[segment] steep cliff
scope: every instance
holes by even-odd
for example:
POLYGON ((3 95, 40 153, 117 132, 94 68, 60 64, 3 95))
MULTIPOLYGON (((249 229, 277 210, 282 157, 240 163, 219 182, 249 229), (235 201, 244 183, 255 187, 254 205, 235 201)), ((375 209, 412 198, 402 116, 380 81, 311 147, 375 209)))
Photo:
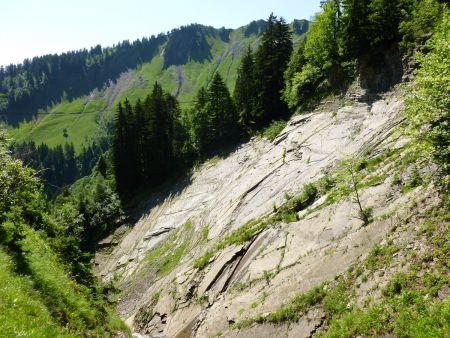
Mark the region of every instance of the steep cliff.
MULTIPOLYGON (((434 171, 433 167, 419 161, 413 144, 404 133, 403 84, 369 101, 356 84, 345 95, 327 100, 314 111, 294 116, 274 141, 256 138, 232 151, 225 159, 216 158, 198 168, 186 179, 150 197, 141 206, 140 219, 131 227, 124 226, 105 242, 112 246, 96 256, 98 274, 105 280, 115 279, 123 291, 118 302, 118 310, 135 331, 143 335, 177 337, 207 337, 217 335, 250 337, 271 336, 307 337, 324 328, 325 315, 318 299, 295 311, 295 317, 276 315, 301 295, 332 287, 335 278, 362 264, 375 245, 386 242, 388 236, 394 236, 397 244, 410 242, 416 245, 412 228, 400 230, 403 220, 411 219, 438 204, 433 187, 414 180, 434 171), (370 220, 363 223, 355 193, 370 220), (353 185, 348 173, 356 179, 353 185)), ((383 277, 367 275, 354 300, 359 301, 367 294, 379 294, 381 286, 399 269, 394 269, 383 277)))

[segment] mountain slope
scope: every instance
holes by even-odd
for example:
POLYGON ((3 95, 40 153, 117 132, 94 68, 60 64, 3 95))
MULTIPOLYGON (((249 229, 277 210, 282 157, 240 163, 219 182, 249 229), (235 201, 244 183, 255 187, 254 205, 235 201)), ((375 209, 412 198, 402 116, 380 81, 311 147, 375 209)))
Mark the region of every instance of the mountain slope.
MULTIPOLYGON (((237 71, 241 58, 249 45, 256 49, 259 37, 264 30, 265 21, 261 20, 235 30, 213 28, 200 25, 190 25, 172 31, 166 38, 158 37, 158 44, 155 51, 146 51, 144 55, 155 54, 147 60, 142 58, 140 63, 135 62, 136 67, 123 68, 119 77, 112 77, 97 89, 91 89, 80 97, 62 96, 61 101, 47 102, 48 107, 31 113, 35 118, 19 123, 19 128, 11 129, 10 135, 19 141, 33 140, 38 144, 43 142, 52 147, 69 142, 73 142, 78 152, 100 136, 107 134, 118 103, 128 98, 133 104, 138 98, 143 99, 149 93, 155 81, 160 82, 164 90, 177 97, 182 107, 187 109, 192 103, 195 95, 200 88, 208 85, 216 71, 220 73, 231 91, 233 90, 237 75, 237 71)), ((304 20, 296 20, 292 25, 294 33, 294 43, 308 30, 308 22, 304 20)), ((14 115, 14 112, 9 112, 7 116, 14 115)), ((125 62, 126 65, 134 63, 125 62)))
MULTIPOLYGON (((320 308, 290 325, 289 315, 280 315, 283 305, 299 293, 308 292, 323 283, 328 283, 365 257, 403 218, 421 212, 413 203, 421 196, 427 200, 427 209, 439 203, 432 188, 413 188, 420 184, 410 184, 415 158, 414 147, 402 132, 403 113, 402 86, 374 101, 360 102, 351 98, 363 99, 357 86, 350 90, 345 97, 329 101, 311 113, 294 117, 283 132, 272 142, 262 139, 254 139, 235 150, 228 158, 215 160, 205 164, 184 181, 150 197, 137 214, 138 221, 132 228, 122 227, 112 239, 104 241, 103 245, 118 244, 97 255, 98 274, 106 280, 117 278, 123 291, 118 306, 119 312, 138 333, 154 335, 208 337, 219 333, 227 336, 258 337, 263 335, 308 337, 325 323, 320 308), (374 221, 366 225, 361 221, 348 179, 340 178, 346 166, 339 160, 353 156, 364 159, 364 165, 357 164, 358 188, 362 205, 374 221), (267 320, 269 312, 274 314, 273 320, 267 320)), ((292 319, 299 318, 291 311, 292 319)))

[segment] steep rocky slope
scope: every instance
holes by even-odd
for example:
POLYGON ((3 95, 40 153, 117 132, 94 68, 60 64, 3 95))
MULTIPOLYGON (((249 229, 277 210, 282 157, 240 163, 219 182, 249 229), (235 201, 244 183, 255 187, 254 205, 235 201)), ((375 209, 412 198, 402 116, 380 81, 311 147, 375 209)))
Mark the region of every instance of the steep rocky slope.
MULTIPOLYGON (((369 100, 356 85, 344 96, 326 101, 312 112, 294 116, 283 131, 273 142, 256 138, 234 150, 227 158, 211 160, 195 170, 189 178, 148 198, 142 205, 140 219, 131 227, 124 226, 102 244, 111 245, 96 256, 96 272, 105 280, 115 279, 122 290, 118 304, 119 311, 136 333, 156 337, 209 337, 215 335, 247 337, 275 336, 308 337, 324 327, 324 314, 320 307, 303 309, 305 315, 293 320, 265 320, 300 294, 331 281, 365 259, 375 244, 385 241, 388 235, 416 246, 411 232, 393 235, 393 225, 438 203, 433 188, 415 187, 421 184, 402 185, 417 171, 433 172, 424 162, 417 170, 413 149, 403 131, 403 90, 400 84, 391 91, 369 100), (361 221, 354 195, 342 175, 345 170, 342 160, 354 157, 365 160, 358 167, 358 189, 362 205, 372 210, 373 221, 366 225, 361 221), (425 205, 411 204, 420 198, 425 205)), ((386 283, 386 278, 370 277, 358 291, 363 296, 372 292, 370 286, 386 283)))

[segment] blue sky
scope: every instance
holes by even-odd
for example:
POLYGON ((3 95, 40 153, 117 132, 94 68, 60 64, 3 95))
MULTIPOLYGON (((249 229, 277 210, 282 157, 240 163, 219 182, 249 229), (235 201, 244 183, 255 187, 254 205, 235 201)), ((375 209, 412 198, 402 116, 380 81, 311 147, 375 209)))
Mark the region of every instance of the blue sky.
POLYGON ((170 30, 179 26, 194 22, 217 27, 237 28, 256 19, 267 18, 271 12, 290 21, 294 19, 308 19, 319 10, 319 0, 195 0, 191 1, 175 0, 161 0, 157 1, 145 0, 4 0, 0 2, 0 65, 22 62, 26 58, 51 53, 56 53, 98 45, 108 46, 126 39, 132 40, 170 30))

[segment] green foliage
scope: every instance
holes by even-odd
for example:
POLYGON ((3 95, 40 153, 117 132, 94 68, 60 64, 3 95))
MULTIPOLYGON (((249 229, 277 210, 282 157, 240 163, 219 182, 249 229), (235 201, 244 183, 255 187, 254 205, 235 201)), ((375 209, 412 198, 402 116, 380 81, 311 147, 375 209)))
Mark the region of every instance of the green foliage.
POLYGON ((322 6, 323 11, 319 14, 317 14, 314 20, 311 24, 308 32, 304 49, 304 57, 310 65, 319 68, 322 72, 330 69, 337 60, 339 56, 339 44, 340 22, 338 19, 338 13, 339 9, 335 1, 329 1, 322 6))
POLYGON ((255 113, 253 117, 256 127, 267 125, 271 120, 284 118, 288 112, 287 106, 281 99, 280 94, 284 88, 284 73, 288 65, 292 51, 292 38, 290 29, 283 19, 278 19, 272 13, 268 19, 265 31, 261 39, 261 43, 255 55, 255 78, 258 79, 256 89, 257 94, 255 107, 253 110, 255 113))
POLYGON ((250 45, 242 60, 239 68, 234 91, 234 100, 236 104, 236 108, 239 113, 240 123, 245 129, 249 130, 253 128, 255 122, 253 117, 255 113, 254 110, 256 102, 256 84, 255 71, 254 56, 250 47, 250 45))
MULTIPOLYGON (((441 264, 446 256, 445 250, 435 253, 434 260, 436 273, 432 274, 428 273, 418 276, 416 268, 414 264, 407 273, 399 273, 393 276, 386 287, 382 289, 382 300, 377 304, 372 304, 363 309, 355 306, 347 310, 332 313, 329 327, 323 336, 330 337, 381 336, 386 333, 392 333, 398 337, 446 337, 450 332, 450 304, 448 299, 441 300, 437 298, 437 290, 441 289, 448 284, 448 276, 441 264)), ((437 241, 432 240, 433 248, 439 248, 446 240, 441 236, 445 235, 437 230, 435 226, 431 234, 437 241)), ((389 263, 385 261, 375 268, 383 270, 389 263)), ((435 222, 442 221, 435 218, 435 222)))
POLYGON ((20 335, 24 335, 38 337, 69 336, 68 331, 54 319, 37 291, 32 286, 32 281, 29 277, 19 276, 14 273, 13 262, 4 251, 0 248, 0 300, 0 330, 5 337, 16 337, 20 335))
POLYGON ((288 222, 288 223, 293 221, 298 220, 298 212, 305 209, 311 205, 316 199, 318 195, 318 191, 315 185, 311 183, 307 183, 309 184, 305 184, 300 194, 287 200, 286 203, 279 207, 276 213, 273 217, 273 220, 283 220, 288 222))
POLYGON ((408 181, 402 186, 401 190, 404 194, 423 184, 423 180, 418 170, 417 166, 413 166, 411 171, 411 175, 408 181))
MULTIPOLYGON (((283 98, 292 110, 301 108, 331 92, 342 90, 356 74, 356 69, 363 74, 371 69, 376 72, 385 67, 386 59, 384 54, 395 46, 403 39, 403 45, 411 48, 421 41, 425 34, 431 32, 436 21, 440 17, 442 6, 437 0, 414 1, 406 0, 330 0, 322 2, 322 11, 316 15, 310 26, 305 40, 299 44, 298 48, 292 57, 285 75, 286 87, 283 92, 283 98)), ((372 83, 366 83, 370 87, 372 83)))
POLYGON ((448 47, 450 39, 450 17, 449 10, 447 8, 442 14, 442 18, 428 46, 432 50, 428 54, 419 56, 420 68, 417 73, 416 80, 416 86, 412 94, 407 101, 407 113, 413 128, 415 128, 417 137, 422 141, 422 146, 431 147, 431 151, 435 160, 442 165, 443 170, 448 173, 450 170, 450 95, 450 88, 448 84, 450 81, 450 51, 448 47))
POLYGON ((259 220, 253 220, 246 223, 242 226, 228 235, 216 244, 213 248, 209 250, 204 254, 196 259, 193 265, 200 270, 205 268, 209 262, 212 257, 219 251, 228 246, 237 244, 242 244, 248 241, 253 238, 255 234, 262 230, 266 227, 265 223, 259 220))
POLYGON ((121 202, 118 195, 115 191, 115 184, 110 161, 109 156, 108 157, 105 171, 106 177, 96 170, 91 175, 79 180, 72 186, 57 197, 53 203, 52 208, 52 216, 58 223, 64 226, 67 236, 73 236, 78 240, 81 247, 84 251, 91 252, 93 251, 98 241, 115 228, 117 219, 121 214, 121 202))
POLYGON ((273 323, 294 322, 298 320, 302 314, 311 307, 321 302, 325 296, 326 292, 323 285, 315 287, 305 293, 301 293, 295 296, 288 302, 284 304, 277 310, 269 313, 265 318, 260 314, 243 320, 233 324, 233 329, 239 329, 244 328, 256 323, 262 323, 266 322, 273 323))
POLYGON ((392 278, 388 284, 383 290, 383 295, 387 297, 394 297, 400 294, 401 294, 402 290, 406 287, 408 282, 407 277, 404 273, 399 273, 392 278))
MULTIPOLYGON (((323 11, 317 14, 310 26, 305 41, 299 45, 298 49, 292 56, 289 67, 285 75, 287 85, 282 96, 292 110, 301 106, 302 104, 323 94, 330 84, 328 81, 332 71, 335 77, 340 71, 340 62, 342 54, 340 43, 342 38, 341 35, 341 29, 340 6, 334 1, 328 1, 322 6, 323 11)), ((330 80, 339 81, 342 79, 336 78, 330 80)))
POLYGON ((374 306, 366 312, 357 309, 344 314, 341 318, 332 320, 329 328, 324 336, 328 338, 334 338, 353 337, 359 334, 374 336, 379 336, 384 330, 389 318, 389 315, 382 306, 374 306))
POLYGON ((325 175, 320 179, 319 180, 317 184, 317 188, 319 193, 324 194, 331 190, 335 185, 335 181, 329 175, 325 175))
MULTIPOLYGON (((74 236, 67 236, 65 224, 55 223, 47 213, 39 182, 34 176, 33 170, 23 167, 20 161, 12 159, 8 153, 5 135, 0 134, 0 174, 2 178, 0 185, 0 259, 2 263, 0 271, 1 285, 0 292, 9 300, 14 297, 16 303, 12 308, 18 318, 12 319, 10 310, 1 311, 0 315, 2 332, 9 332, 14 337, 13 331, 21 328, 25 331, 21 334, 42 336, 53 335, 98 336, 114 336, 118 331, 127 332, 124 326, 113 313, 107 299, 107 290, 100 287, 93 278, 88 268, 86 274, 92 277, 84 280, 88 286, 84 286, 69 278, 73 271, 67 261, 69 252, 81 252, 77 241, 71 242, 74 236), (24 305, 24 299, 27 295, 31 299, 24 305), (10 285, 14 281, 18 285, 10 285), (19 324, 19 320, 24 322, 19 324)), ((77 220, 77 212, 68 208, 61 212, 65 217, 77 220)))
POLYGON ((191 222, 187 222, 183 228, 174 231, 167 236, 164 240, 160 242, 147 254, 146 259, 145 271, 154 271, 157 276, 164 276, 170 273, 176 268, 183 257, 190 244, 190 239, 193 230, 191 222))
POLYGON ((200 270, 204 269, 209 263, 209 262, 214 255, 214 253, 212 250, 208 250, 201 256, 197 258, 194 262, 194 267, 200 270))
POLYGON ((296 321, 299 319, 299 315, 310 307, 320 302, 324 298, 325 294, 324 290, 323 285, 320 285, 303 294, 300 294, 296 296, 288 303, 284 305, 276 311, 269 313, 267 320, 268 322, 277 323, 288 321, 296 321))
POLYGON ((195 105, 191 113, 192 126, 190 126, 194 139, 194 146, 198 154, 202 157, 220 149, 225 144, 231 144, 238 139, 239 135, 238 115, 236 108, 228 90, 220 74, 216 72, 212 81, 207 89, 203 88, 198 92, 195 105))
POLYGON ((342 19, 345 28, 343 32, 343 38, 345 49, 345 54, 356 58, 366 54, 368 50, 378 51, 378 49, 385 47, 401 38, 399 30, 399 26, 405 15, 410 9, 410 0, 344 0, 344 15, 342 19))
POLYGON ((400 31, 403 37, 402 42, 403 47, 412 48, 417 44, 421 42, 421 40, 426 38, 428 34, 432 33, 437 20, 441 16, 442 6, 437 0, 424 0, 420 1, 415 1, 412 11, 409 11, 406 18, 400 23, 400 31))
POLYGON ((291 109, 294 109, 298 107, 314 93, 319 83, 323 78, 323 74, 320 69, 316 67, 311 64, 307 63, 302 68, 300 72, 297 72, 287 86, 285 91, 283 97, 286 102, 291 109))
POLYGON ((393 254, 399 250, 398 246, 392 245, 387 245, 381 246, 376 244, 371 250, 368 257, 365 261, 365 265, 367 269, 373 271, 382 267, 386 266, 392 260, 393 254))
POLYGON ((373 208, 371 207, 366 207, 361 210, 360 211, 360 219, 362 219, 365 225, 366 225, 372 222, 373 220, 373 208))
POLYGON ((294 76, 297 72, 300 72, 307 61, 304 51, 306 43, 306 39, 304 36, 300 41, 298 45, 292 54, 286 70, 284 74, 285 79, 286 81, 286 85, 289 86, 290 85, 290 81, 294 76))
POLYGON ((271 142, 280 134, 282 130, 286 127, 287 123, 285 120, 276 120, 271 122, 269 126, 264 129, 261 133, 262 136, 267 138, 271 142))
POLYGON ((207 242, 209 237, 209 225, 207 225, 202 228, 201 237, 202 242, 207 242))
POLYGON ((340 281, 340 283, 327 292, 325 297, 323 299, 323 308, 329 317, 330 316, 345 313, 348 309, 349 298, 348 289, 348 281, 340 281))

